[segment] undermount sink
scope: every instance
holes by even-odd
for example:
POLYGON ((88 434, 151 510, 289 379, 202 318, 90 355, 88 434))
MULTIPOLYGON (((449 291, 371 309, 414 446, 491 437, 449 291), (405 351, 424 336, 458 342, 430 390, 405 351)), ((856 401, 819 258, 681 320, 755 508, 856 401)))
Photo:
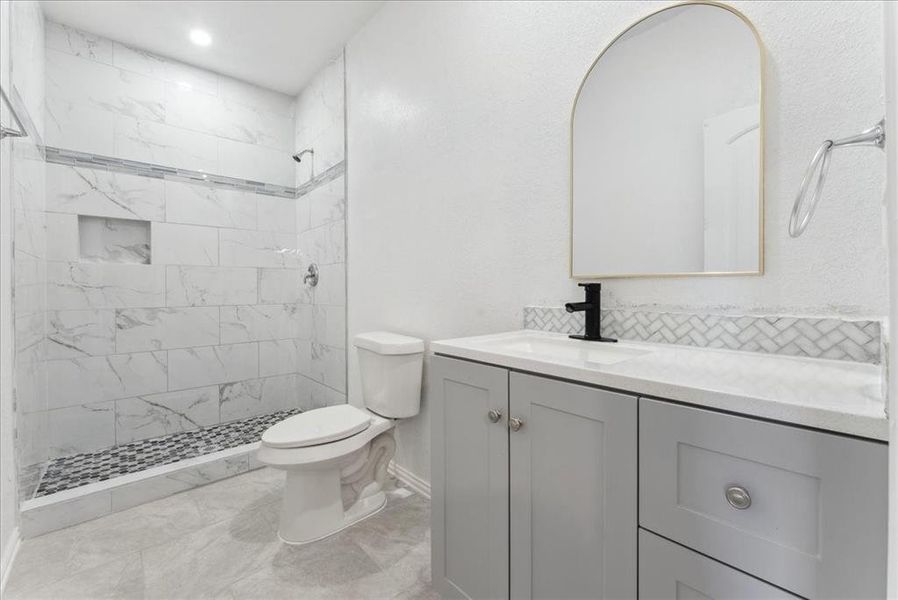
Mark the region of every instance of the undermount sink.
POLYGON ((595 364, 610 365, 651 353, 652 351, 620 345, 616 343, 594 342, 555 336, 533 332, 522 332, 517 334, 482 341, 482 347, 490 350, 551 360, 570 361, 579 361, 595 364))

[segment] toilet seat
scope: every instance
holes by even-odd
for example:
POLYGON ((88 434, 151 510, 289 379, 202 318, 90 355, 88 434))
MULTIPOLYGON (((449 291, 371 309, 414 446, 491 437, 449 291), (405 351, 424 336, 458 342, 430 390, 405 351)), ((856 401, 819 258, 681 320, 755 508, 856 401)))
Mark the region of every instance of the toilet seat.
POLYGON ((369 428, 371 424, 372 414, 348 404, 342 404, 312 410, 290 417, 272 426, 263 433, 262 440, 263 445, 273 448, 300 448, 330 443, 351 437, 369 428))

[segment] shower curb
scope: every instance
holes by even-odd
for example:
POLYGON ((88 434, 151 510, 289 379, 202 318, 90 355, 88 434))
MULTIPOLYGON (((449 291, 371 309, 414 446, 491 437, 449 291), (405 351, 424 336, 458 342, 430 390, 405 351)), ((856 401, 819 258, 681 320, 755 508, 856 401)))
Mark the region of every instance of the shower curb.
POLYGON ((20 506, 20 529, 22 538, 27 539, 104 516, 250 471, 264 466, 255 459, 255 452, 259 446, 259 441, 125 475, 24 501, 20 506))

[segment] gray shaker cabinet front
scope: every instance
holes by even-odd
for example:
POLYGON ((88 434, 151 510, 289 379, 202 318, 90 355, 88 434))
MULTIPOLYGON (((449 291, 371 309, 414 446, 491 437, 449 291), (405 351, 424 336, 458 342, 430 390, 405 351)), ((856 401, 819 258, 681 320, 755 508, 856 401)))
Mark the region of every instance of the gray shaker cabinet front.
POLYGON ((637 403, 634 397, 589 387, 513 372, 510 376, 510 419, 519 419, 520 427, 510 433, 511 510, 510 543, 511 598, 516 599, 636 599, 637 565, 637 403))
POLYGON ((630 396, 435 355, 431 372, 433 501, 432 506, 432 566, 435 589, 445 598, 514 599, 636 599, 637 537, 637 400, 630 396))
POLYGON ((508 599, 508 435, 506 424, 508 397, 508 372, 504 369, 436 356, 432 359, 429 396, 432 400, 432 565, 433 585, 443 598, 508 599))

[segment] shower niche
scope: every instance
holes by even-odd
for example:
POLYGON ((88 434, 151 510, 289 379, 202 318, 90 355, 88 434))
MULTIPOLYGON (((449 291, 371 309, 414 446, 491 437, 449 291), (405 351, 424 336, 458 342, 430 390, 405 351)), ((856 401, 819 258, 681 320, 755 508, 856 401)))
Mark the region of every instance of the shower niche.
POLYGON ((151 264, 151 249, 150 222, 144 221, 79 215, 78 220, 79 244, 79 260, 84 262, 151 264))

